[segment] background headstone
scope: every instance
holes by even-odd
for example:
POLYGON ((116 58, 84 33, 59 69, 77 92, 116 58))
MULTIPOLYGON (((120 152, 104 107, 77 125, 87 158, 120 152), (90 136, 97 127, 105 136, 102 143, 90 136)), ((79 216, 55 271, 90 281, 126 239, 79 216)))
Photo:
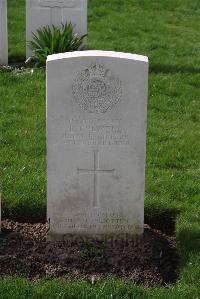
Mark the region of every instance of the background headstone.
POLYGON ((7 0, 0 0, 0 65, 6 65, 8 62, 8 44, 7 27, 7 0))
POLYGON ((74 31, 81 35, 87 34, 87 0, 26 0, 26 32, 27 50, 26 54, 27 58, 31 56, 32 53, 28 45, 31 38, 33 32, 35 33, 38 28, 48 25, 59 25, 71 22, 75 26, 74 31))
POLYGON ((128 234, 134 235, 143 233, 144 217, 144 182, 147 104, 148 58, 144 56, 122 53, 98 51, 82 51, 48 56, 47 65, 47 109, 48 129, 47 137, 48 205, 47 214, 50 225, 49 239, 54 240, 61 238, 69 234, 87 236, 112 236, 128 234))

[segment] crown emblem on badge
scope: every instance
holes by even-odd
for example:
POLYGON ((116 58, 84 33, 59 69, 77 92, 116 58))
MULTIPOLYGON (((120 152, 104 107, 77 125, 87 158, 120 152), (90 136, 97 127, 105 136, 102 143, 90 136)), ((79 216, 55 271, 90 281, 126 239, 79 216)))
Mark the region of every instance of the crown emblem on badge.
POLYGON ((89 68, 88 69, 89 74, 91 78, 94 77, 104 77, 105 73, 105 69, 104 69, 103 65, 97 64, 95 65, 94 65, 89 68))
POLYGON ((72 87, 73 97, 75 101, 79 106, 83 110, 92 113, 104 113, 111 109, 115 104, 121 100, 122 95, 122 91, 121 82, 110 70, 105 68, 103 64, 93 64, 88 68, 79 73, 75 79, 72 87))

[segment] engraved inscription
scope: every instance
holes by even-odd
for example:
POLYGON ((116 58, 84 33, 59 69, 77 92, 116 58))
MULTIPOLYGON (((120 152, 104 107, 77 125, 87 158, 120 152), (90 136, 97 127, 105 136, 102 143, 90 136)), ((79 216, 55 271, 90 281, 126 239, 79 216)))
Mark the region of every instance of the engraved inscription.
POLYGON ((121 100, 122 96, 122 90, 121 81, 117 77, 111 70, 107 69, 101 64, 94 64, 89 67, 78 74, 73 83, 72 89, 73 95, 75 101, 79 106, 83 110, 92 113, 104 113, 111 109, 116 104, 121 100))
POLYGON ((135 225, 130 225, 128 220, 118 213, 94 212, 90 213, 80 213, 73 215, 73 217, 66 218, 62 219, 63 220, 58 223, 52 223, 53 228, 68 229, 80 229, 89 230, 91 229, 117 231, 122 233, 127 230, 135 229, 135 225))
POLYGON ((78 119, 70 119, 67 123, 67 132, 63 134, 64 143, 74 145, 99 145, 103 146, 120 145, 129 145, 129 138, 122 128, 121 119, 95 119, 97 120, 85 119, 82 120, 78 119))
POLYGON ((66 7, 67 8, 71 8, 76 7, 77 3, 76 2, 78 1, 72 0, 40 0, 39 2, 39 6, 43 7, 47 7, 51 8, 58 7, 62 8, 66 7))
POLYGON ((99 162, 99 151, 95 151, 93 152, 94 156, 93 169, 83 169, 77 168, 78 174, 91 174, 93 177, 93 198, 92 207, 100 207, 99 196, 99 175, 113 175, 115 171, 115 169, 107 170, 109 169, 100 169, 99 162))

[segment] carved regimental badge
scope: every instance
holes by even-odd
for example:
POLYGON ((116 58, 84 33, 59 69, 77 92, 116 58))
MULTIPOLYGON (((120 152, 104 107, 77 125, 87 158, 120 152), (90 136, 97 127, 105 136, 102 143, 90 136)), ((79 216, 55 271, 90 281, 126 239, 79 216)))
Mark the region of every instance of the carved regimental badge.
POLYGON ((105 68, 102 64, 95 64, 79 73, 75 79, 72 87, 74 100, 75 100, 82 110, 87 111, 91 113, 104 113, 108 110, 112 108, 115 104, 121 100, 122 95, 122 91, 121 82, 110 70, 105 68))

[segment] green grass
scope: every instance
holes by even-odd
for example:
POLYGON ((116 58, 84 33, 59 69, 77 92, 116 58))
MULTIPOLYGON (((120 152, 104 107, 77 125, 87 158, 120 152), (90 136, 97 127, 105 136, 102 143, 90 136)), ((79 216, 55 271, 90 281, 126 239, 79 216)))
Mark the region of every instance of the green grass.
POLYGON ((21 219, 27 214, 26 219, 39 220, 44 219, 46 200, 45 145, 45 76, 44 71, 37 71, 34 73, 0 73, 1 97, 1 115, 0 122, 2 130, 0 138, 2 147, 0 159, 1 167, 2 198, 3 214, 6 217, 21 219))
POLYGON ((7 1, 8 5, 8 30, 9 52, 9 60, 10 62, 14 62, 24 60, 26 55, 25 52, 26 46, 25 35, 26 27, 25 0, 9 0, 7 1))
MULTIPOLYGON (((173 287, 145 289, 130 282, 126 284, 116 280, 109 279, 93 286, 86 282, 74 283, 64 283, 56 281, 50 281, 31 284, 21 278, 0 280, 0 298, 138 298, 200 298, 200 210, 199 206, 200 190, 200 107, 199 99, 200 89, 200 33, 199 29, 200 17, 200 0, 100 0, 89 0, 89 48, 94 49, 101 49, 123 51, 144 54, 150 58, 150 68, 147 145, 145 212, 146 218, 153 222, 159 220, 167 225, 171 217, 176 219, 176 232, 180 257, 180 272, 179 279, 173 287)), ((0 157, 3 216, 18 219, 32 219, 33 221, 45 219, 46 203, 45 119, 45 75, 44 70, 38 70, 33 73, 5 72, 0 73, 0 132, 1 152, 0 157)), ((21 60, 25 55, 25 45, 24 34, 25 30, 24 7, 24 0, 9 0, 9 23, 10 34, 9 56, 11 61, 21 60)))
POLYGON ((30 299, 47 299, 51 298, 60 299, 96 299, 94 298, 103 299, 146 299, 150 298, 155 299, 189 299, 195 299, 199 298, 199 294, 198 289, 194 286, 190 286, 185 284, 179 285, 169 288, 165 288, 145 289, 130 282, 125 283, 115 279, 104 280, 94 285, 86 282, 77 282, 65 283, 57 280, 45 281, 33 284, 27 282, 26 280, 17 278, 15 279, 4 279, 0 280, 0 298, 7 299, 30 299))

